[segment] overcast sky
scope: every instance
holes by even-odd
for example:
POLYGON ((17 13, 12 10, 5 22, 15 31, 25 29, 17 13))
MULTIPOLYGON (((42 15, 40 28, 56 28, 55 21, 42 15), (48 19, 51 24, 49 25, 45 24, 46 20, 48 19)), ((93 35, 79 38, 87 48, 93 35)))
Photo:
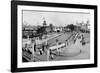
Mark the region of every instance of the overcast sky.
POLYGON ((55 12, 46 12, 32 11, 23 11, 23 23, 25 24, 36 25, 34 26, 38 25, 42 25, 43 21, 43 19, 44 17, 48 25, 51 23, 56 26, 60 26, 58 25, 63 26, 65 26, 66 23, 66 25, 69 24, 76 24, 76 20, 77 22, 81 22, 84 21, 85 22, 90 19, 90 14, 78 13, 71 13, 65 12, 67 13, 55 12))

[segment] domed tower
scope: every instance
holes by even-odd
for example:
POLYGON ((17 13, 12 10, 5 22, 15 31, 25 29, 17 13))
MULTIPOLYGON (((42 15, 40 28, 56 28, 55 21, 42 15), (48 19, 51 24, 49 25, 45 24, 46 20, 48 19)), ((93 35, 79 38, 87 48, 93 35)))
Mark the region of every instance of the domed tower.
POLYGON ((47 24, 45 18, 43 17, 44 22, 43 20, 43 26, 46 26, 47 24))

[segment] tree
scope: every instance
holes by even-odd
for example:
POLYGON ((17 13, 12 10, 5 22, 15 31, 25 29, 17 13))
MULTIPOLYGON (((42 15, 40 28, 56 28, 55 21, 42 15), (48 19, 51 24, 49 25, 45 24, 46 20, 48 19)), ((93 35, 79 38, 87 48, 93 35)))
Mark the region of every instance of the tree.
POLYGON ((75 27, 75 25, 71 24, 69 25, 66 26, 68 27, 65 27, 71 29, 71 31, 74 31, 75 27))
POLYGON ((43 34, 44 34, 48 33, 46 32, 46 28, 43 26, 37 29, 37 34, 39 34, 39 37, 42 38, 43 34))

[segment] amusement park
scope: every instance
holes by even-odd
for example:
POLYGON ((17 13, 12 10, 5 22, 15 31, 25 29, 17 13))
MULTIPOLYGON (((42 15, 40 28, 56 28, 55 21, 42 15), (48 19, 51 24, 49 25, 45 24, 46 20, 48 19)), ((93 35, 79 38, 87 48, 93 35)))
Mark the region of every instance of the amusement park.
POLYGON ((69 24, 65 26, 57 26, 52 23, 50 24, 48 24, 44 16, 43 19, 43 20, 41 25, 37 25, 31 26, 33 25, 27 25, 23 24, 22 31, 22 61, 25 62, 32 62, 49 61, 55 61, 68 60, 72 60, 89 59, 90 57, 90 30, 89 28, 90 24, 88 19, 86 22, 87 23, 82 22, 78 23, 74 25, 75 24, 69 24))

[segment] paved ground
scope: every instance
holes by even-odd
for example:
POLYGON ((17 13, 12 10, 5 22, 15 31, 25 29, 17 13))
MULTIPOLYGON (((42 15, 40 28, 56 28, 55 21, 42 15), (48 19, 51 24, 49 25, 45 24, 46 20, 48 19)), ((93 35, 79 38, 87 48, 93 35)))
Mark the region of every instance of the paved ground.
POLYGON ((89 59, 90 57, 90 46, 91 45, 87 44, 84 46, 80 46, 82 45, 77 43, 78 45, 71 46, 70 48, 66 49, 60 54, 62 56, 55 56, 57 57, 53 60, 57 60, 55 61, 60 60, 71 60, 84 59, 89 59))
POLYGON ((89 34, 82 33, 80 33, 84 35, 86 43, 87 41, 88 43, 87 44, 82 46, 82 43, 81 45, 80 40, 77 40, 75 44, 73 44, 68 48, 64 49, 61 53, 61 56, 57 56, 54 60, 71 60, 84 59, 89 59, 90 57, 90 45, 89 41, 90 43, 90 38, 89 34))

